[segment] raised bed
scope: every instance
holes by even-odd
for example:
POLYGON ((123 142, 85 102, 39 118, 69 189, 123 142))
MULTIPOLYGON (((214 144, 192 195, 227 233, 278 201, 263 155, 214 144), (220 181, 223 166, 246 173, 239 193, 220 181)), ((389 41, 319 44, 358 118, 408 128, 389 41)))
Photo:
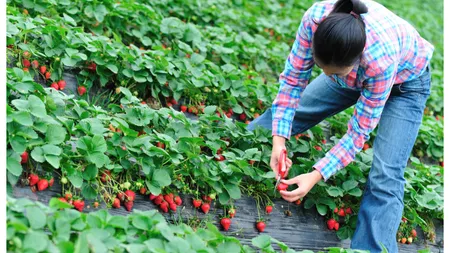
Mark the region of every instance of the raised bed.
MULTIPOLYGON (((348 248, 350 244, 350 240, 340 241, 334 232, 327 230, 325 220, 313 209, 307 210, 303 208, 303 205, 298 206, 287 202, 282 199, 274 199, 274 211, 269 215, 263 215, 267 220, 267 226, 263 234, 268 234, 274 238, 284 242, 292 249, 299 251, 307 249, 309 250, 318 251, 328 247, 341 247, 348 248), (285 216, 285 210, 290 210, 293 216, 285 216)), ((251 245, 251 239, 259 235, 255 227, 257 216, 256 202, 250 197, 244 196, 235 202, 236 210, 236 215, 232 220, 232 224, 229 231, 222 233, 238 238, 243 244, 251 245)), ((177 222, 181 220, 185 222, 190 218, 197 217, 202 220, 205 219, 220 227, 219 220, 219 216, 223 214, 223 210, 215 207, 214 202, 209 213, 205 214, 195 209, 192 205, 192 196, 186 195, 182 196, 183 204, 178 209, 176 214, 169 214, 162 213, 169 222, 177 222)), ((59 182, 55 182, 54 186, 45 191, 33 193, 29 187, 20 187, 19 185, 13 189, 13 196, 16 198, 26 198, 47 204, 52 197, 59 197, 61 190, 61 186, 59 182)), ((410 245, 405 245, 399 244, 399 253, 416 252, 422 249, 428 248, 431 252, 436 253, 444 252, 442 243, 443 239, 443 226, 442 222, 436 221, 436 243, 427 245, 415 243, 410 245)), ((145 196, 137 194, 133 209, 145 211, 158 208, 145 196)), ((97 210, 106 208, 105 204, 101 202, 98 209, 92 208, 92 201, 86 201, 84 212, 92 212, 97 210)), ((128 213, 124 207, 117 209, 108 209, 109 213, 116 215, 127 215, 128 213)), ((418 234, 420 241, 424 241, 422 232, 419 229, 418 234)))

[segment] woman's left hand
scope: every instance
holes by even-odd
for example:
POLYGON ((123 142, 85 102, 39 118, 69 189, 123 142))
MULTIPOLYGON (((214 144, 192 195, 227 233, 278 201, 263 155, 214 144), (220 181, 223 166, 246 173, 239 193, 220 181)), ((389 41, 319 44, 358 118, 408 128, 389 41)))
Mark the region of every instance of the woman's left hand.
POLYGON ((300 175, 288 180, 281 180, 281 183, 283 183, 288 185, 297 184, 298 188, 292 191, 280 191, 280 193, 283 198, 284 199, 289 202, 293 202, 299 199, 304 197, 314 186, 317 183, 322 179, 322 176, 319 171, 315 170, 314 171, 300 175))

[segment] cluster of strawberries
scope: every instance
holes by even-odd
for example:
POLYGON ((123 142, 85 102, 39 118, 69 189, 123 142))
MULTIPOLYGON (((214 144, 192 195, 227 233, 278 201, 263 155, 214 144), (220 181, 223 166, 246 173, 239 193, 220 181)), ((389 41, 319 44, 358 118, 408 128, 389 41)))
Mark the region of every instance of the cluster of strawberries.
POLYGON ((150 199, 155 205, 159 206, 164 213, 166 213, 170 210, 176 213, 177 207, 182 205, 182 201, 180 197, 181 196, 173 196, 175 195, 173 193, 165 194, 165 195, 161 194, 157 195, 150 194, 150 199))

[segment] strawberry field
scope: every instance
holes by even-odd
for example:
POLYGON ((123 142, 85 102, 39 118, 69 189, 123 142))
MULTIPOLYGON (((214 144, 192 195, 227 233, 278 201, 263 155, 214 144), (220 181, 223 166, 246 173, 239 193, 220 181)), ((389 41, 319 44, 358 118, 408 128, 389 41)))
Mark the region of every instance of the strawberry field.
MULTIPOLYGON (((358 210, 372 159, 371 143, 377 131, 354 161, 325 183, 320 181, 303 200, 293 203, 285 202, 274 189, 274 174, 269 166, 272 144, 271 131, 261 129, 251 132, 246 129, 247 124, 269 108, 278 90, 278 75, 282 71, 302 15, 314 1, 275 0, 263 1, 188 0, 176 1, 7 0, 7 172, 7 249, 12 252, 174 252, 189 250, 193 252, 313 252, 357 252, 345 248, 355 229, 358 210), (307 240, 288 236, 307 236, 309 227, 328 240, 307 244, 307 240)), ((402 252, 437 252, 443 249, 442 231, 443 213, 443 3, 431 1, 383 1, 386 7, 412 23, 424 37, 436 47, 432 62, 432 88, 418 138, 405 173, 404 217, 397 235, 402 252)), ((288 178, 307 172, 345 133, 354 108, 350 108, 286 142, 293 163, 288 178)), ((315 67, 313 78, 321 72, 315 67)))

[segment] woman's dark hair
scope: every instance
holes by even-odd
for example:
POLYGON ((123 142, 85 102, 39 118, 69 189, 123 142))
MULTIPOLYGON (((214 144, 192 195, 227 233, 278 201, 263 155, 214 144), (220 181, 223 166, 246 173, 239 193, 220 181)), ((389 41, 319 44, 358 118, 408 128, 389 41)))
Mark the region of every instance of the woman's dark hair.
POLYGON ((338 0, 335 4, 331 12, 318 26, 316 31, 313 36, 313 49, 314 57, 322 64, 327 66, 330 65, 340 67, 346 67, 351 66, 360 58, 365 46, 366 41, 365 24, 359 15, 368 12, 367 6, 358 0, 338 0))

